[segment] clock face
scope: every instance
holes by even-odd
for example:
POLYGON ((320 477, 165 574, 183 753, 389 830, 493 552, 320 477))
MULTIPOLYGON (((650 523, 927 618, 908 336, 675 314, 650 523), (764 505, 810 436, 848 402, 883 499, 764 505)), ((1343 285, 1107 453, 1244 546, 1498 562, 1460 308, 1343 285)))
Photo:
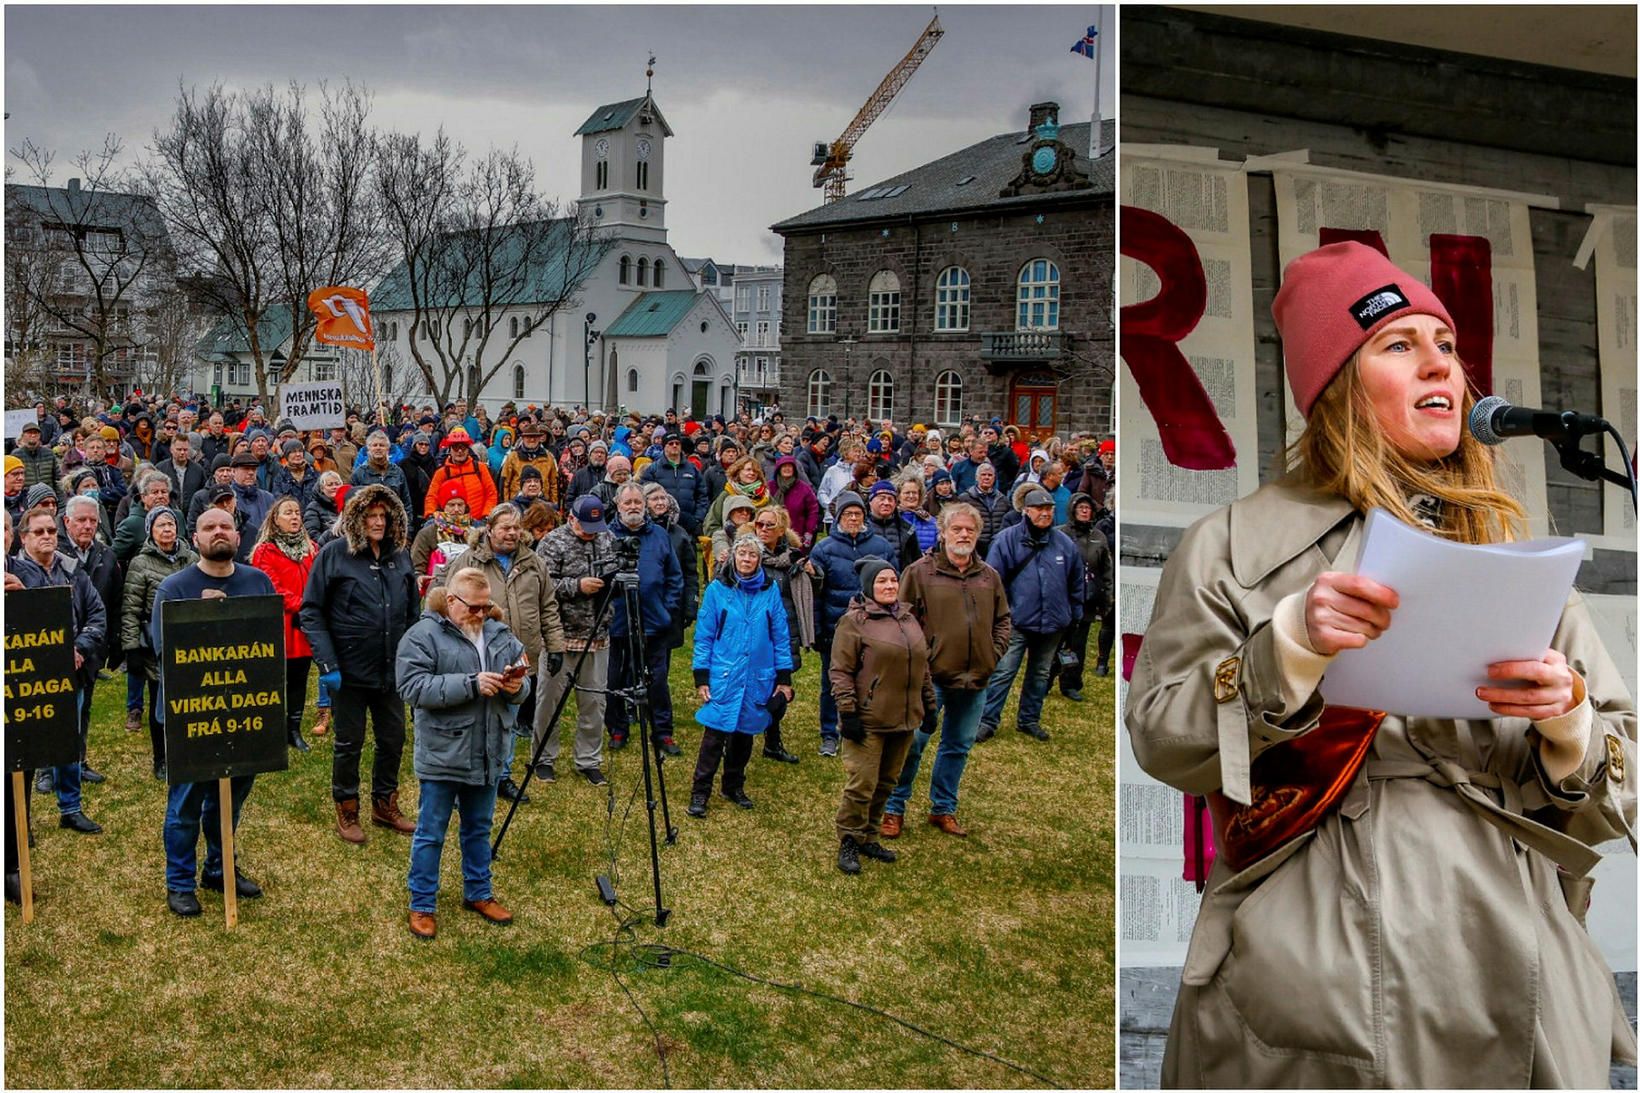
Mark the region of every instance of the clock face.
POLYGON ((610 146, 608 139, 600 139, 596 142, 595 149, 596 154, 599 159, 603 159, 607 158, 610 146))
POLYGON ((1057 152, 1050 146, 1044 146, 1039 148, 1033 153, 1031 161, 1032 169, 1038 174, 1049 174, 1054 168, 1057 161, 1057 152))
POLYGON ((648 139, 640 138, 635 144, 637 158, 641 161, 646 161, 649 157, 651 150, 651 143, 648 139))

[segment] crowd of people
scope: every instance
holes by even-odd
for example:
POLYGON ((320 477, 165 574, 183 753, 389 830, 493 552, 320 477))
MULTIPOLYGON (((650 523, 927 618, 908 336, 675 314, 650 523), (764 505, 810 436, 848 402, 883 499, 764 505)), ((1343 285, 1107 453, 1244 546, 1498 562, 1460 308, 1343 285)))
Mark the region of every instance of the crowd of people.
MULTIPOLYGON (((846 781, 837 815, 838 868, 856 874, 862 856, 891 862, 924 750, 939 735, 929 789, 931 825, 959 837, 958 790, 971 748, 997 733, 1016 676, 1024 672, 1015 728, 1042 742, 1041 708, 1055 677, 1065 697, 1081 702, 1085 669, 1108 674, 1113 631, 1114 442, 1086 436, 1027 446, 1014 426, 977 418, 947 430, 854 420, 624 415, 504 404, 495 415, 465 402, 347 415, 344 426, 303 431, 261 406, 136 395, 110 407, 42 403, 4 459, 8 589, 72 586, 82 761, 38 773, 31 787, 56 794, 61 827, 92 836, 102 829, 86 812, 83 785, 103 781, 87 749, 92 693, 124 665, 128 732, 149 728, 154 778, 166 780, 159 603, 175 598, 276 594, 284 602, 288 745, 300 754, 329 734, 336 834, 352 844, 367 841, 364 822, 412 838, 408 884, 413 934, 434 937, 439 856, 452 811, 459 811, 465 904, 494 923, 511 920, 490 889, 488 833, 497 798, 529 803, 518 751, 539 783, 559 775, 561 699, 575 689, 572 763, 576 777, 604 786, 606 754, 628 745, 638 681, 657 752, 681 756, 670 683, 687 644, 701 730, 687 814, 706 818, 715 781, 724 800, 750 810, 745 775, 757 736, 769 760, 799 762, 787 713, 804 653, 820 659, 817 754, 842 760, 846 781), (414 819, 400 809, 407 703, 416 729, 411 766, 421 787, 414 819), (637 569, 634 619, 613 584, 620 566, 637 569), (367 726, 375 738, 368 802, 359 783, 367 726)), ((203 885, 220 889, 226 872, 212 829, 215 796, 182 784, 171 788, 165 835, 168 905, 180 915, 199 914, 193 854, 202 827, 208 844, 203 885)), ((17 895, 15 847, 7 841, 7 895, 17 895)), ((255 899, 261 888, 236 868, 238 894, 255 899)), ((247 777, 234 785, 235 820, 252 783, 247 777)))

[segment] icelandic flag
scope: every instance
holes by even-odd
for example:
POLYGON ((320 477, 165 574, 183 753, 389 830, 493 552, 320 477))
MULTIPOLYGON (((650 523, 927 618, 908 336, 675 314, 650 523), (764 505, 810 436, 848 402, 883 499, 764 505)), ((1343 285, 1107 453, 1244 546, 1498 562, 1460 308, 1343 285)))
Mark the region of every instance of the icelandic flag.
POLYGON ((1071 47, 1071 52, 1093 59, 1095 58, 1095 40, 1097 36, 1096 26, 1088 26, 1086 35, 1071 47))

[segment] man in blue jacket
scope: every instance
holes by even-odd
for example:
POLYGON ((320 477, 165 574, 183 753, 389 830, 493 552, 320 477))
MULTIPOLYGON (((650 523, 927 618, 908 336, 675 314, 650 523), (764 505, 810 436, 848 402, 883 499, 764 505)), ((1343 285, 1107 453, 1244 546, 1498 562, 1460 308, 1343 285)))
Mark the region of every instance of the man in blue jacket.
POLYGON ((674 431, 665 434, 660 457, 646 467, 640 478, 640 482, 655 482, 661 484, 678 503, 681 523, 692 536, 699 535, 712 498, 709 494, 704 477, 694 464, 684 458, 681 434, 674 431))
MULTIPOLYGON (((651 724, 656 745, 669 756, 681 752, 673 738, 673 715, 668 680, 671 646, 667 639, 673 615, 681 609, 683 590, 682 570, 667 530, 650 520, 642 486, 629 481, 616 488, 614 499, 618 519, 611 527, 617 540, 636 539, 641 543, 637 566, 645 656, 650 677, 647 693, 651 724)), ((615 600, 610 627, 610 661, 608 689, 612 691, 633 685, 638 674, 628 652, 628 621, 624 597, 615 600)), ((609 748, 616 751, 626 745, 629 720, 628 701, 617 699, 605 703, 605 722, 610 738, 609 748)))
MULTIPOLYGON (((829 665, 832 639, 837 626, 861 586, 854 563, 867 556, 896 562, 893 548, 886 539, 867 526, 865 501, 856 492, 844 491, 836 498, 834 531, 813 548, 806 569, 818 586, 816 593, 816 647, 822 667, 829 665)), ((836 758, 839 748, 838 712, 833 699, 828 671, 820 672, 821 687, 819 704, 820 736, 819 755, 836 758)))
POLYGON ((1083 613, 1084 564, 1079 550, 1069 537, 1054 527, 1055 498, 1046 490, 1034 485, 1021 498, 1025 520, 1001 531, 991 545, 987 561, 1003 578, 1012 615, 1013 632, 1006 652, 991 676, 977 740, 988 740, 996 733, 1011 686, 1023 662, 1026 670, 1018 711, 1017 730, 1044 742, 1050 735, 1039 726, 1042 706, 1050 685, 1050 671, 1062 638, 1083 613))

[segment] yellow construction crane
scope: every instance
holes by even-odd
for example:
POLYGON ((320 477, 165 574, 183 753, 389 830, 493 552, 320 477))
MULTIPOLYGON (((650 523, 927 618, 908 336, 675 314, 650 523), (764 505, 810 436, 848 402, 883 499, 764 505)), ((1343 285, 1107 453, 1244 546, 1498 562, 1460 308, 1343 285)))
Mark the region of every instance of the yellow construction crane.
POLYGON ((867 129, 887 108, 944 34, 936 14, 906 56, 887 74, 839 138, 829 144, 816 142, 811 163, 816 167, 812 182, 815 188, 825 187, 824 200, 829 204, 845 197, 848 178, 847 167, 854 146, 867 129))

